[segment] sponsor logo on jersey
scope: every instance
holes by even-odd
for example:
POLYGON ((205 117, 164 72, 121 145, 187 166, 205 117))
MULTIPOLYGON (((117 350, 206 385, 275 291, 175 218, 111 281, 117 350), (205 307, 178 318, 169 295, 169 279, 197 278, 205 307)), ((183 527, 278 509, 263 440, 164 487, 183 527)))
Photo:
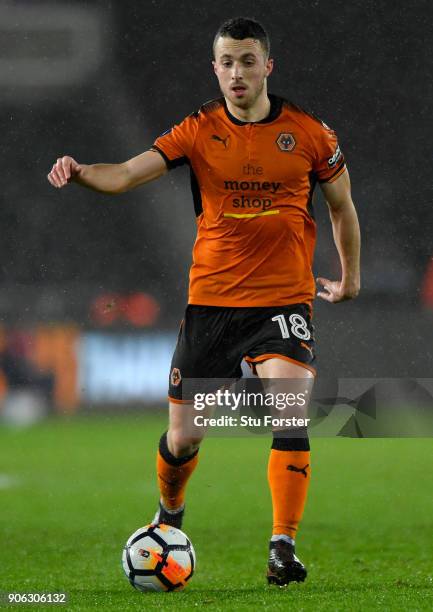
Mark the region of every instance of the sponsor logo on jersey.
POLYGON ((233 209, 245 209, 232 212, 227 212, 223 215, 238 218, 240 213, 243 217, 248 217, 252 215, 257 216, 257 214, 276 214, 280 211, 269 211, 272 205, 272 201, 271 197, 263 197, 268 194, 273 195, 280 189, 281 182, 260 181, 224 180, 224 190, 235 192, 231 201, 233 209), (236 192, 247 192, 247 195, 240 193, 236 192))
POLYGON ((280 150, 284 152, 288 152, 293 151, 296 145, 296 141, 292 133, 280 133, 276 139, 276 143, 280 150))
POLYGON ((258 181, 250 181, 224 180, 224 187, 226 190, 239 191, 258 191, 256 192, 268 191, 273 194, 275 194, 281 185, 281 182, 270 182, 266 181, 262 182, 258 181))
POLYGON ((170 377, 171 384, 176 387, 179 385, 182 379, 180 370, 177 368, 173 368, 170 377))
POLYGON ((218 141, 216 142, 220 142, 223 144, 225 149, 227 149, 229 145, 230 137, 230 135, 228 135, 224 138, 222 138, 218 135, 214 134, 211 136, 211 140, 218 141))
POLYGON ((341 157, 342 153, 338 144, 337 145, 337 146, 333 155, 333 156, 328 159, 328 166, 331 168, 335 167, 335 166, 341 157))

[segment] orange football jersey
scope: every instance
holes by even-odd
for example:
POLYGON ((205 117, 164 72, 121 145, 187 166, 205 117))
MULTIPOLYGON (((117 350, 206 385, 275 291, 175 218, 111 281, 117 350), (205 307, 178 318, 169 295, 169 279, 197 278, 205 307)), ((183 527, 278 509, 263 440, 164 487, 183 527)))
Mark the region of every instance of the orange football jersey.
POLYGON ((284 99, 270 95, 271 107, 269 116, 259 122, 245 123, 231 115, 223 98, 208 103, 158 138, 152 148, 163 156, 169 169, 184 163, 190 164, 191 182, 198 229, 193 252, 193 262, 190 273, 189 304, 237 307, 275 306, 297 303, 311 303, 315 293, 312 265, 316 236, 316 229, 311 203, 315 182, 332 182, 345 171, 345 163, 334 132, 321 121, 284 99))

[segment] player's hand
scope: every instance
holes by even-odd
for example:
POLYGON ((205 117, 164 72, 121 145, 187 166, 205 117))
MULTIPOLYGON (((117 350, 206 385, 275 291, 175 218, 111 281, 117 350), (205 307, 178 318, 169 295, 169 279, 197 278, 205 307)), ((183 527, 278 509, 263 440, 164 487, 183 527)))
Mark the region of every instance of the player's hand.
POLYGON ((342 281, 333 281, 320 277, 316 279, 319 284, 323 286, 324 290, 317 293, 317 296, 331 303, 336 303, 355 298, 359 292, 359 283, 353 283, 349 284, 342 281))
POLYGON ((50 172, 47 176, 49 182, 56 188, 61 188, 67 185, 72 179, 80 174, 82 168, 71 156, 65 156, 61 158, 58 158, 56 163, 53 166, 50 172))

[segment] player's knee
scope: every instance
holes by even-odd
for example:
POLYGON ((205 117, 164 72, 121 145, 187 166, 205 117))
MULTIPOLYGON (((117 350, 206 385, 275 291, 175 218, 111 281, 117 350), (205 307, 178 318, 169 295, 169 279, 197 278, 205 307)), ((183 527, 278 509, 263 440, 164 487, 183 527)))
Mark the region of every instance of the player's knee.
POLYGON ((168 447, 173 456, 179 458, 194 453, 199 447, 203 438, 189 434, 181 429, 169 429, 167 439, 168 443, 168 447))

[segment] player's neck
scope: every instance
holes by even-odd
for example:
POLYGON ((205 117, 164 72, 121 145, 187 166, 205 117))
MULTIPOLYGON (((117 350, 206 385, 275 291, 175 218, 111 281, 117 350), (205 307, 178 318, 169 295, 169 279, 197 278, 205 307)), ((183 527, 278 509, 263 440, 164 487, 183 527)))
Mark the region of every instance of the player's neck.
POLYGON ((263 91, 252 107, 244 109, 234 106, 230 101, 226 99, 227 108, 234 117, 244 122, 257 122, 266 118, 270 112, 271 104, 265 89, 263 91))

